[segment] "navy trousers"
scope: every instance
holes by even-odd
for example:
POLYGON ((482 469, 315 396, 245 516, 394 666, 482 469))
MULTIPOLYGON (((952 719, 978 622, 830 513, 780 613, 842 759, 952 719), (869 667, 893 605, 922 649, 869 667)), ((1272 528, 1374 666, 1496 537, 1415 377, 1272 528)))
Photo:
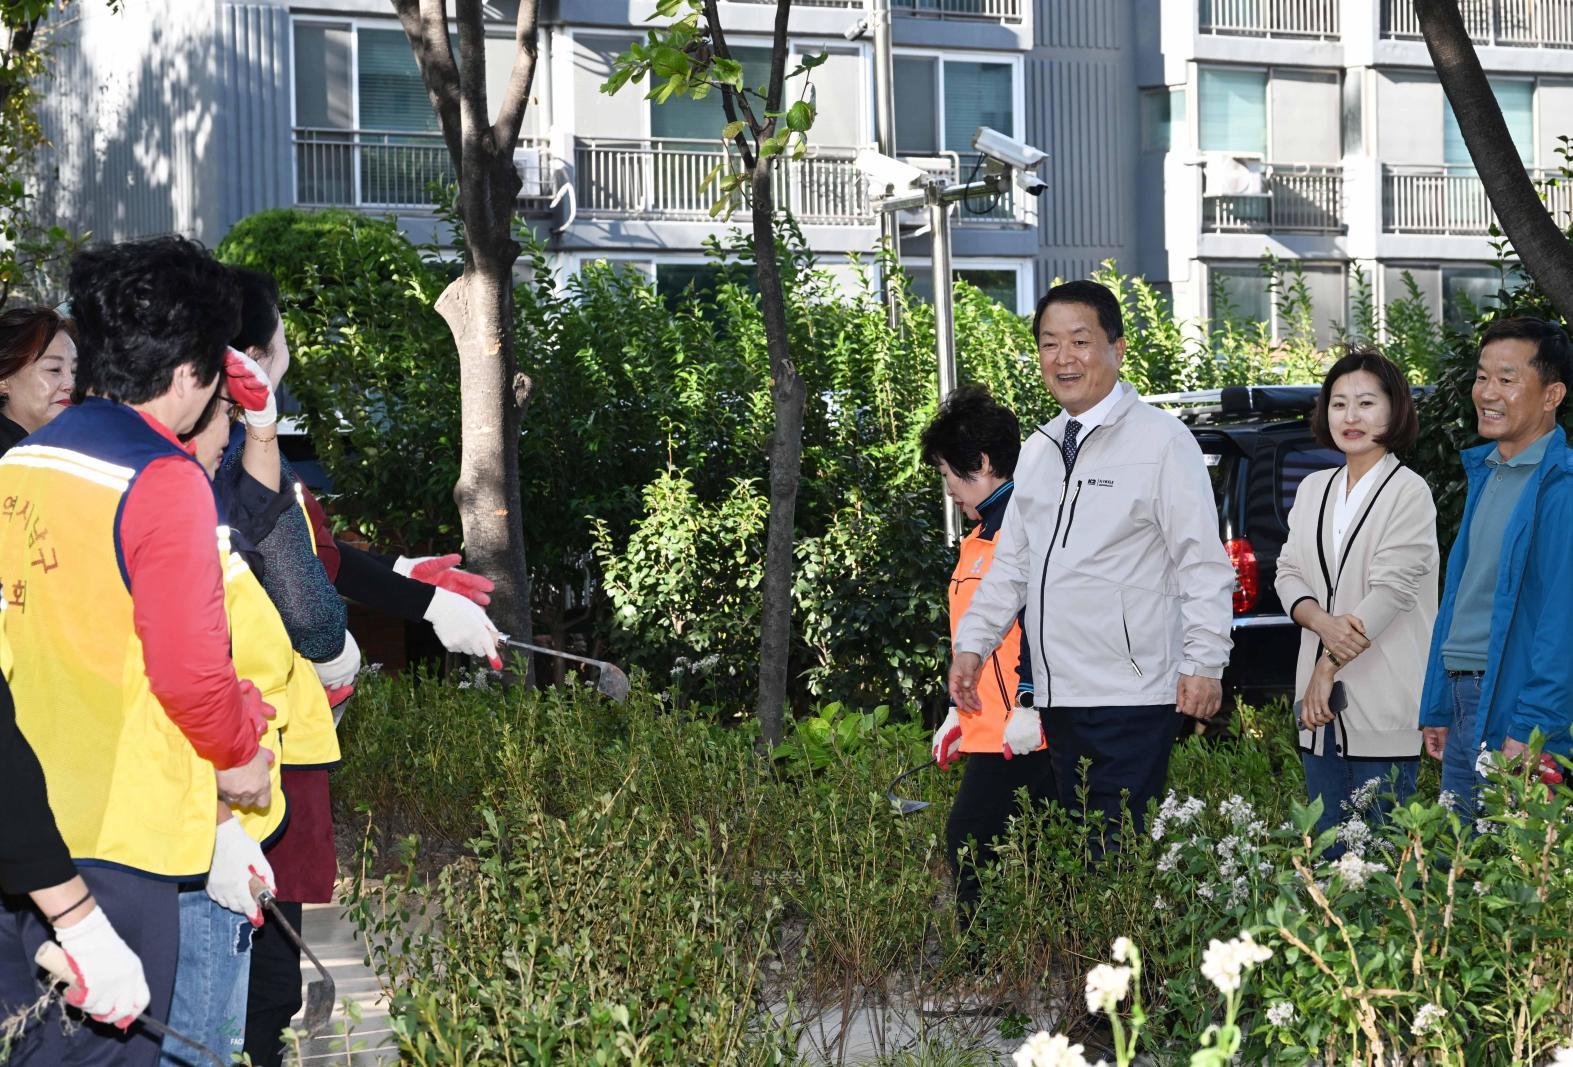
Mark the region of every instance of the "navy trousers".
POLYGON ((1017 790, 1025 789, 1030 804, 1049 804, 1057 797, 1051 752, 1044 749, 1007 760, 1001 755, 981 753, 966 754, 963 765, 962 779, 946 825, 947 856, 956 879, 957 903, 964 921, 969 920, 980 894, 978 870, 995 862, 995 842, 1004 835, 1010 817, 1018 812, 1017 790), (958 854, 970 841, 976 844, 976 852, 958 863, 958 854))
POLYGON ((1072 812, 1102 812, 1105 818, 1102 844, 1094 842, 1094 853, 1101 853, 1104 845, 1115 847, 1120 823, 1123 792, 1138 833, 1143 829, 1148 801, 1161 795, 1166 780, 1169 758, 1177 733, 1175 704, 1141 706, 1055 707, 1042 716, 1049 746, 1053 753, 1060 804, 1072 812), (1090 761, 1085 780, 1085 802, 1078 794, 1083 781, 1079 763, 1084 759, 1090 761))
MULTIPOLYGON (((148 1011, 161 1022, 168 1019, 178 954, 180 927, 177 884, 113 868, 83 866, 79 872, 125 944, 141 958, 151 994, 148 1011)), ((64 1005, 58 1002, 29 1028, 6 1060, 10 1067, 154 1067, 160 1055, 160 1039, 136 1023, 123 1032, 112 1026, 92 1021, 69 1009, 74 1025, 67 1027, 60 1015, 64 1005)), ((26 897, 0 897, 0 1016, 34 1003, 44 989, 40 971, 32 964, 35 951, 54 934, 26 897)))

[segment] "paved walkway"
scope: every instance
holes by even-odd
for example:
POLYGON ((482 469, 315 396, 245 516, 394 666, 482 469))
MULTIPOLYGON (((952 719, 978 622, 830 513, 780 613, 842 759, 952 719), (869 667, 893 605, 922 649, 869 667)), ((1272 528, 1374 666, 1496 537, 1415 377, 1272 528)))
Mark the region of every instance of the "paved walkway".
MULTIPOLYGON (((326 1067, 331 1064, 343 1067, 371 1067, 398 1062, 397 1046, 389 1026, 386 998, 381 991, 374 973, 365 961, 365 947, 351 922, 344 918, 340 904, 305 905, 302 931, 304 939, 331 974, 336 984, 338 1005, 327 1035, 302 1043, 300 1064, 304 1067, 326 1067), (349 1022, 342 1006, 345 1000, 352 1000, 361 1011, 361 1020, 349 1035, 344 1034, 349 1022)), ((318 977, 315 967, 302 957, 302 982, 308 982, 318 977)), ((300 1026, 298 1015, 293 1024, 300 1026)))

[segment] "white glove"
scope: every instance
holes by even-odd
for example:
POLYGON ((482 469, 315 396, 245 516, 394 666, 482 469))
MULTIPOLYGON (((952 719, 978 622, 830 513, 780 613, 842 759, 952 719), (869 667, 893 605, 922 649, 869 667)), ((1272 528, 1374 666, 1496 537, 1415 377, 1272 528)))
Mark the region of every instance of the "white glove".
POLYGON ((230 347, 226 352, 226 384, 230 397, 242 408, 247 426, 264 428, 274 426, 277 420, 277 401, 271 382, 259 364, 252 358, 230 347))
POLYGON ((105 913, 97 905, 86 917, 72 926, 56 928, 54 937, 65 951, 76 979, 66 999, 96 1019, 125 1029, 149 1006, 150 993, 141 961, 116 932, 105 913))
POLYGON ((339 655, 327 661, 313 663, 320 680, 325 689, 337 689, 353 683, 359 671, 361 663, 361 654, 357 643, 350 632, 346 630, 344 636, 344 647, 339 655))
POLYGON ((932 757, 941 770, 947 770, 953 762, 958 760, 962 734, 961 722, 957 708, 952 706, 942 724, 934 734, 931 749, 932 757))
POLYGON ((262 926, 262 909, 251 893, 250 882, 253 876, 264 883, 269 890, 276 890, 275 876, 258 843, 247 834, 238 819, 232 818, 217 826, 213 857, 206 886, 208 896, 223 908, 247 917, 254 926, 262 926))
POLYGON ((487 659, 494 669, 501 669, 502 663, 496 652, 500 634, 483 609, 465 597, 440 587, 434 587, 432 600, 424 615, 425 620, 432 624, 438 638, 448 651, 487 659))
POLYGON ((1044 744, 1041 718, 1037 709, 1018 707, 1012 709, 1004 727, 1002 752, 1007 761, 1015 755, 1023 755, 1035 751, 1044 744))

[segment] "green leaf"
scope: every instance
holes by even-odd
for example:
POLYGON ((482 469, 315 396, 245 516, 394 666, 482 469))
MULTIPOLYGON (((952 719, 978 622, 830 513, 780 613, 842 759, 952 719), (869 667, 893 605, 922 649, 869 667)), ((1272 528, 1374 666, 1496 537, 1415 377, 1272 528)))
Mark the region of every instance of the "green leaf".
POLYGON ((829 53, 824 51, 814 56, 803 56, 800 60, 801 67, 806 70, 811 70, 823 64, 828 58, 829 53))
POLYGON ((742 91, 743 70, 741 64, 734 60, 717 57, 712 64, 712 69, 715 80, 730 85, 735 89, 742 91))
POLYGON ((669 45, 660 45, 654 51, 651 61, 651 66, 655 73, 664 77, 672 77, 687 78, 691 70, 688 56, 669 45))
POLYGON ((814 107, 805 101, 799 101, 791 105, 786 114, 786 121, 789 129, 798 132, 806 131, 812 126, 815 116, 814 107))
POLYGON ((728 140, 734 139, 747 128, 747 123, 743 120, 736 120, 725 125, 722 132, 722 138, 728 140))

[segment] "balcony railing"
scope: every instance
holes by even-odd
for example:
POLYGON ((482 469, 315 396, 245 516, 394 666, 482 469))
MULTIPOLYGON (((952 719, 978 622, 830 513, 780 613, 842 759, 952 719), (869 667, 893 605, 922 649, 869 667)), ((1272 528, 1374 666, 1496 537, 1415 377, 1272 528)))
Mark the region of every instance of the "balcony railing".
POLYGON ((892 9, 898 13, 929 17, 975 19, 1004 22, 1021 22, 1023 0, 892 0, 892 9))
MULTIPOLYGON (((1573 0, 1460 0, 1458 5, 1468 31, 1476 44, 1527 47, 1573 48, 1573 0)), ((1422 34, 1412 0, 1382 0, 1382 33, 1384 37, 1420 39, 1422 34)))
MULTIPOLYGON (((1395 233, 1485 236, 1497 220, 1482 185, 1473 167, 1457 165, 1389 166, 1383 169, 1384 231, 1395 233)), ((1564 180, 1554 185, 1540 185, 1550 213, 1563 226, 1573 215, 1573 186, 1564 180)), ((1531 178, 1541 182, 1558 172, 1530 171, 1531 178)))
MULTIPOLYGON (((662 138, 649 140, 603 139, 577 141, 573 177, 578 212, 591 217, 643 219, 655 221, 711 221, 711 208, 718 196, 718 178, 710 175, 721 164, 724 172, 736 168, 735 149, 718 141, 662 138)), ((774 199, 778 210, 788 211, 801 223, 815 225, 873 225, 875 221, 865 180, 854 165, 855 147, 815 147, 805 160, 784 160, 775 172, 774 199)), ((993 202, 975 201, 955 214, 957 224, 999 225, 1031 221, 1030 206, 1018 200, 1019 192, 1012 186, 993 202)), ((975 155, 948 153, 918 162, 950 183, 974 177, 975 155)))
MULTIPOLYGON (((304 206, 340 206, 379 209, 429 210, 435 205, 430 191, 433 183, 445 185, 456 180, 451 160, 441 134, 405 131, 296 128, 293 135, 297 204, 304 206)), ((550 195, 550 159, 543 139, 522 137, 517 158, 524 182, 519 198, 523 208, 542 206, 550 195)))
POLYGON ((1199 28, 1204 33, 1247 36, 1334 39, 1340 37, 1339 0, 1199 0, 1199 28))
POLYGON ((1342 233, 1345 228, 1343 214, 1343 172, 1338 166, 1324 166, 1267 164, 1262 169, 1263 194, 1246 196, 1214 195, 1203 197, 1203 232, 1228 233, 1302 232, 1307 233, 1342 233))
MULTIPOLYGON (((665 138, 652 140, 579 140, 575 148, 574 184, 579 212, 590 216, 640 218, 667 221, 708 221, 719 194, 717 177, 704 181, 719 164, 724 170, 734 168, 734 150, 718 141, 665 138)), ((787 160, 776 171, 774 192, 777 208, 791 211, 799 221, 811 224, 850 224, 866 222, 871 216, 863 184, 853 163, 854 149, 820 149, 804 160, 787 160)))

